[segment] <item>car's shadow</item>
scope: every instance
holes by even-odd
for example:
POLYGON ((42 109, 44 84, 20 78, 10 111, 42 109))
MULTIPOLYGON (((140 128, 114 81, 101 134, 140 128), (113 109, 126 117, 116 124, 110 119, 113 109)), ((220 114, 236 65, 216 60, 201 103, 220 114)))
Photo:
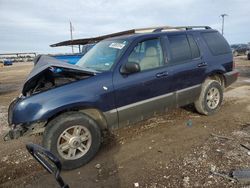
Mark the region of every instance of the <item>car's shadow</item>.
POLYGON ((194 104, 190 104, 182 107, 180 108, 183 109, 186 111, 196 114, 198 113, 196 109, 195 108, 194 104))

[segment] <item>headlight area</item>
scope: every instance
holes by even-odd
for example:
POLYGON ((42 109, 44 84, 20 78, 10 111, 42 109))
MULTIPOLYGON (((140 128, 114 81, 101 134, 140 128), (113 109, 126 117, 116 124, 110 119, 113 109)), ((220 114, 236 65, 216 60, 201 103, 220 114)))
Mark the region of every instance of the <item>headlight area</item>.
POLYGON ((36 134, 40 134, 40 133, 44 132, 46 121, 42 121, 44 122, 37 122, 26 124, 10 125, 10 129, 11 128, 8 133, 4 136, 4 141, 10 141, 8 140, 18 139, 20 137, 24 136, 28 136, 36 134))
POLYGON ((11 101, 11 102, 8 109, 8 123, 11 128, 13 114, 13 110, 17 102, 19 102, 21 98, 19 97, 15 98, 11 101))

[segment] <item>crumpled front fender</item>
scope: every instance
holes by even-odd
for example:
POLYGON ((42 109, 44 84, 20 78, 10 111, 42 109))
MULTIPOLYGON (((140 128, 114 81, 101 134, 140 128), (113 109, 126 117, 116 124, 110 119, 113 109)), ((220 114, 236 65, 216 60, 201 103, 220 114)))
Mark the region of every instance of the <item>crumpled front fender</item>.
POLYGON ((12 112, 9 112, 9 117, 11 114, 11 124, 15 124, 30 123, 36 121, 47 121, 51 117, 59 112, 69 109, 80 107, 94 107, 95 105, 94 101, 98 101, 94 95, 85 94, 88 92, 83 92, 81 87, 75 86, 76 82, 75 84, 70 84, 66 86, 60 87, 44 92, 28 97, 19 100, 12 109, 12 112))

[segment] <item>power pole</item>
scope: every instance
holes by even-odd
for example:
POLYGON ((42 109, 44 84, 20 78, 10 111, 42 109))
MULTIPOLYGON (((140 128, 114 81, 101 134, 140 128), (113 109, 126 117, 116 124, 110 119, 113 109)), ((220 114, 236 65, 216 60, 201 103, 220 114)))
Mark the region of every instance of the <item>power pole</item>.
MULTIPOLYGON (((71 21, 70 22, 70 30, 71 42, 73 39, 73 27, 71 21)), ((71 45, 72 49, 72 53, 74 53, 74 50, 73 45, 71 45)))
POLYGON ((222 18, 222 35, 224 35, 224 22, 225 16, 229 16, 226 14, 222 14, 220 15, 222 18))

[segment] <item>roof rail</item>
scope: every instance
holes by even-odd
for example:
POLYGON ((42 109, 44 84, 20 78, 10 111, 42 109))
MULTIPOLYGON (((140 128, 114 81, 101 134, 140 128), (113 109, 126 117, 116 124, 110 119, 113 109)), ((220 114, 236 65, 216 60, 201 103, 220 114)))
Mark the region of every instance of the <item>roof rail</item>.
POLYGON ((211 29, 211 27, 207 26, 179 26, 175 27, 169 26, 162 26, 158 27, 153 27, 145 28, 135 29, 135 33, 153 32, 162 32, 164 30, 185 30, 200 29, 198 28, 203 29, 201 28, 207 29, 211 29))
POLYGON ((188 30, 203 28, 206 29, 211 29, 211 27, 207 26, 179 26, 175 27, 169 26, 161 26, 159 27, 153 27, 134 29, 128 30, 116 33, 95 37, 72 40, 65 41, 50 45, 52 47, 64 46, 73 45, 84 45, 86 44, 98 42, 102 40, 107 38, 125 35, 140 33, 149 33, 156 32, 169 31, 188 30))

